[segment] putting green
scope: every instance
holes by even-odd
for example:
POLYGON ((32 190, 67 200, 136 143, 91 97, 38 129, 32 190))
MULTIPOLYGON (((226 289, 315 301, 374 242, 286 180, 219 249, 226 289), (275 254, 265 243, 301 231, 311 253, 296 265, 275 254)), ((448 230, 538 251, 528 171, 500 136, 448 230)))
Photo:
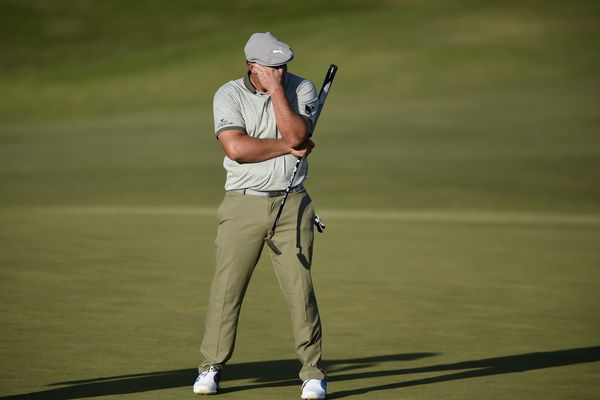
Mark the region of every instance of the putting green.
MULTIPOLYGON (((600 395, 600 316, 600 250, 600 149, 599 128, 600 58, 597 51, 600 8, 594 1, 415 2, 311 1, 283 6, 273 1, 217 3, 209 6, 183 0, 145 2, 144 7, 119 1, 30 3, 8 0, 0 2, 0 152, 0 399, 35 400, 192 398, 208 290, 212 274, 215 213, 223 191, 222 151, 212 132, 211 97, 219 85, 244 73, 242 45, 253 31, 271 31, 292 45, 297 55, 289 69, 320 84, 330 62, 341 66, 316 133, 308 189, 328 230, 316 236, 314 278, 324 326, 324 348, 331 399, 597 399, 600 395)), ((288 312, 267 257, 263 254, 244 303, 235 355, 223 378, 224 399, 276 399, 300 397, 288 312)))

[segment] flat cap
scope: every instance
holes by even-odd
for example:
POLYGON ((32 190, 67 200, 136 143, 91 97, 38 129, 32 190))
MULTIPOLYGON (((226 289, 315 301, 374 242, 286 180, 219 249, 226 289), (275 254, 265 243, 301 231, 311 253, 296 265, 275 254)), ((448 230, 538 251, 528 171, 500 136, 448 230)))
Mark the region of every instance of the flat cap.
POLYGON ((254 33, 249 39, 244 49, 247 62, 257 63, 261 65, 272 67, 283 65, 294 59, 294 54, 291 48, 286 44, 280 41, 269 32, 264 33, 254 33))

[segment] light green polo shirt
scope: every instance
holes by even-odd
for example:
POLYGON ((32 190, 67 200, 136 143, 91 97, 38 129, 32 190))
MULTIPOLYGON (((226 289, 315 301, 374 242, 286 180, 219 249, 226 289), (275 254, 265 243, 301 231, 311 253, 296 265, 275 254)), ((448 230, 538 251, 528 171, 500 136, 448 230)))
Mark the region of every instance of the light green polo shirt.
MULTIPOLYGON (((215 94, 213 104, 215 131, 216 135, 226 130, 241 130, 250 136, 262 139, 276 139, 282 137, 277 129, 273 104, 269 95, 256 90, 248 76, 242 78, 228 82, 219 88, 215 94)), ((287 186, 291 177, 297 159, 294 155, 288 154, 260 162, 250 163, 240 163, 225 157, 223 165, 227 173, 225 185, 225 190, 250 189, 263 191, 284 190, 287 186)), ((312 131, 318 108, 318 94, 313 83, 303 78, 287 72, 283 85, 288 100, 293 110, 308 120, 312 131)), ((300 185, 307 177, 308 171, 307 158, 301 162, 292 186, 300 185)))

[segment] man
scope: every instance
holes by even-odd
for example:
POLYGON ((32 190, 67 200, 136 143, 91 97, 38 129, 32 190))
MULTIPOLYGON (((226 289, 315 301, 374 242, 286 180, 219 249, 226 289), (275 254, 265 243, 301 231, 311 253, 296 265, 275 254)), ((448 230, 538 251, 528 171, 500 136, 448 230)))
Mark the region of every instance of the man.
POLYGON ((318 108, 318 96, 315 86, 307 80, 287 72, 287 63, 295 57, 291 48, 268 32, 252 34, 244 49, 248 70, 245 77, 224 84, 214 95, 214 110, 215 132, 225 153, 224 164, 227 173, 225 187, 226 193, 218 211, 219 223, 215 242, 216 265, 207 312, 205 331, 201 349, 205 358, 193 389, 198 394, 217 394, 220 375, 233 352, 239 314, 245 292, 264 245, 264 240, 274 220, 298 157, 303 158, 293 183, 273 241, 282 254, 269 253, 283 293, 290 307, 296 352, 302 364, 299 376, 303 382, 301 398, 306 399, 324 399, 326 394, 326 374, 320 367, 321 357, 321 324, 312 282, 310 269, 312 260, 314 208, 303 184, 307 176, 307 157, 315 145, 310 139, 318 108))

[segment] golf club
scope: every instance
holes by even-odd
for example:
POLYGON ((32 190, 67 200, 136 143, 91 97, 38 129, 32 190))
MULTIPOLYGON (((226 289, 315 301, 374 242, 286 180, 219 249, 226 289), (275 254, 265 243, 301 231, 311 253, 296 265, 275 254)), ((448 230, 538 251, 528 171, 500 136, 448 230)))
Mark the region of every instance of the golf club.
MULTIPOLYGON (((264 239, 267 244, 275 254, 280 255, 281 251, 277 247, 272 240, 277 226, 279 222, 285 203, 290 192, 294 180, 300 164, 303 158, 298 157, 289 182, 285 192, 272 227, 268 235, 264 239)), ((316 125, 322 110, 330 88, 338 68, 336 64, 331 64, 328 69, 318 97, 319 97, 319 101, 317 113, 313 127, 313 133, 316 125)), ((325 227, 325 226, 317 216, 318 222, 317 227, 321 233, 325 227)))

